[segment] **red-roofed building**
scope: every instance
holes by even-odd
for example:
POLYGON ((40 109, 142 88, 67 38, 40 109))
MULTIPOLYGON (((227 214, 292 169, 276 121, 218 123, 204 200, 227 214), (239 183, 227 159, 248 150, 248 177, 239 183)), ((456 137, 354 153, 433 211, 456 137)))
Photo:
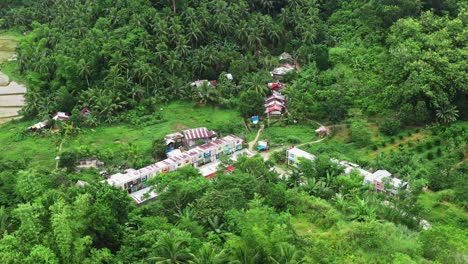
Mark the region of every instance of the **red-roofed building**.
POLYGON ((213 138, 216 137, 216 133, 213 131, 208 130, 206 127, 201 127, 199 128, 189 129, 183 131, 184 137, 183 139, 185 144, 190 147, 193 146, 197 145, 197 143, 206 143, 213 138))
POLYGON ((268 83, 268 86, 271 90, 278 91, 278 92, 282 90, 285 86, 286 85, 280 82, 275 82, 277 83, 268 83))

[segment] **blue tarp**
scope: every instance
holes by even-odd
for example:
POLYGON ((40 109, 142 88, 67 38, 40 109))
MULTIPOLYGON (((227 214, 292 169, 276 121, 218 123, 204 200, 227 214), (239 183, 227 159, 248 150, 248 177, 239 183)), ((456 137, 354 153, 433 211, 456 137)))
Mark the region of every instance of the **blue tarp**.
POLYGON ((252 118, 251 119, 253 124, 257 124, 259 121, 259 116, 252 116, 252 118))

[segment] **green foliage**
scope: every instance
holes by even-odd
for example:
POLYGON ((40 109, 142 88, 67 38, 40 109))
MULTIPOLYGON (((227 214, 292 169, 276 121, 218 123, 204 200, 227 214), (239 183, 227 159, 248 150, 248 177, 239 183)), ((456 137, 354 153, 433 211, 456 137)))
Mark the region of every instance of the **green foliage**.
POLYGON ((451 263, 465 263, 464 254, 467 250, 468 234, 466 230, 462 230, 449 226, 438 226, 425 231, 421 232, 421 239, 423 246, 424 257, 442 262, 451 263))
POLYGON ((74 151, 66 151, 61 153, 59 162, 59 166, 66 169, 71 172, 72 171, 76 168, 76 163, 78 159, 78 153, 77 153, 74 151))
POLYGON ((357 146, 362 147, 363 147, 370 144, 371 142, 372 133, 367 126, 367 125, 364 121, 358 120, 354 120, 356 121, 352 121, 350 128, 350 133, 351 139, 357 146))
MULTIPOLYGON (((18 61, 5 63, 1 69, 13 79, 27 82, 26 105, 21 112, 27 117, 43 118, 56 111, 71 111, 72 117, 69 123, 58 123, 59 132, 24 133, 33 120, 14 121, 0 127, 0 263, 327 263, 466 263, 467 166, 465 160, 467 136, 466 119, 466 5, 459 1, 392 0, 388 1, 256 1, 51 1, 0 1, 0 27, 17 27, 18 61), (81 155, 100 157, 113 173, 124 167, 141 167, 165 156, 164 134, 204 125, 224 135, 232 133, 253 139, 254 133, 246 132, 241 118, 264 113, 264 97, 269 93, 266 83, 274 81, 268 73, 281 63, 275 56, 284 51, 290 52, 298 69, 284 76, 287 111, 283 119, 261 133, 272 148, 314 141, 315 120, 344 128, 325 141, 302 146, 318 157, 313 162, 302 160, 300 169, 281 179, 272 167, 274 163, 259 156, 239 159, 232 174, 206 180, 191 166, 153 177, 151 187, 159 194, 156 199, 136 208, 125 191, 98 183, 103 179, 94 171, 73 173, 74 160, 81 155), (400 179, 410 182, 410 190, 401 190, 393 196, 375 192, 372 186, 362 186, 362 176, 355 169, 348 177, 331 158, 356 162, 366 169, 387 169, 400 179), (188 84, 199 79, 218 80, 218 84, 195 87, 188 84), (59 144, 61 163, 69 171, 53 170, 59 144), (374 134, 373 125, 363 120, 377 121, 380 131, 392 138, 374 134), (417 125, 416 134, 397 130, 402 126, 417 125), (428 220, 433 228, 420 232, 420 219, 428 220), (91 184, 79 188, 72 186, 77 179, 85 179, 91 184), (352 144, 348 144, 348 132, 340 123, 349 117, 349 134, 352 144), (92 111, 86 118, 78 113, 85 106, 92 111), (435 119, 440 123, 428 129, 421 128, 435 119), (417 142, 405 144, 406 135, 417 142), (173 99, 191 100, 197 103, 178 102, 173 99), (225 73, 231 73, 235 79, 227 80, 225 73), (431 191, 421 191, 426 184, 431 191)), ((278 150, 271 155, 277 164, 285 161, 284 150, 278 150)))
POLYGON ((166 143, 164 139, 156 139, 155 141, 154 139, 152 146, 153 150, 152 153, 152 157, 157 160, 161 160, 165 158, 166 156, 167 147, 166 143))
POLYGON ((390 136, 396 135, 400 130, 400 123, 398 120, 394 119, 386 119, 379 124, 379 130, 384 134, 390 136))
POLYGON ((240 113, 243 117, 250 117, 255 115, 259 115, 263 113, 264 109, 263 105, 264 101, 262 95, 257 93, 255 90, 248 90, 241 93, 240 96, 238 105, 238 109, 240 113))

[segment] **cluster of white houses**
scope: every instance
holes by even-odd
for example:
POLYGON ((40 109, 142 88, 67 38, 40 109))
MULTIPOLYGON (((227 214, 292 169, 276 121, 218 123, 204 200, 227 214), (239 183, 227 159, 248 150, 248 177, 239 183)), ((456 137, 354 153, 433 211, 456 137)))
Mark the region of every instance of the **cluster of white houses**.
MULTIPOLYGON (((359 165, 346 161, 339 161, 335 159, 330 160, 344 167, 344 174, 349 175, 352 171, 356 171, 364 177, 363 184, 370 184, 374 185, 375 189, 379 191, 387 191, 395 195, 400 189, 404 189, 409 187, 408 182, 404 182, 396 177, 392 177, 392 174, 386 170, 378 170, 372 173, 359 167, 359 165)), ((316 157, 314 155, 295 147, 291 147, 293 148, 288 149, 286 153, 288 162, 288 165, 298 168, 300 163, 300 159, 305 159, 313 161, 316 157)))
MULTIPOLYGON (((211 141, 183 152, 178 149, 172 151, 167 154, 168 158, 137 170, 133 169, 128 169, 123 173, 117 173, 111 176, 107 179, 107 183, 113 186, 121 188, 127 191, 130 195, 137 203, 141 203, 147 199, 154 198, 157 194, 153 192, 149 192, 149 187, 147 187, 147 180, 160 173, 166 173, 171 171, 175 171, 179 168, 185 166, 192 166, 199 169, 202 175, 205 171, 204 165, 217 161, 222 154, 231 155, 242 150, 243 140, 235 135, 230 135, 217 139, 215 138, 211 141)), ((211 133, 207 134, 197 134, 201 136, 211 135, 211 133)), ((202 176, 208 177, 212 177, 212 174, 202 176)), ((191 143, 191 139, 186 142, 191 143)), ((205 129, 200 130, 205 131, 205 129)))

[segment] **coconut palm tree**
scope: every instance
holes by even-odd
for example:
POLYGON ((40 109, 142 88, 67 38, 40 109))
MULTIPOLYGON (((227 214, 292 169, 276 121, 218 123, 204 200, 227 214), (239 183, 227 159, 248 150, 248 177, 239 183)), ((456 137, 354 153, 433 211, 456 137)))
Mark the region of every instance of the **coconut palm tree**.
POLYGON ((188 248, 188 242, 172 235, 169 233, 165 233, 159 237, 159 239, 156 245, 156 254, 159 256, 150 258, 149 260, 154 261, 158 264, 170 264, 187 263, 191 258, 190 250, 188 248))
POLYGON ((208 244, 204 244, 199 250, 196 254, 189 254, 192 256, 192 260, 189 261, 189 263, 194 264, 217 264, 226 263, 228 259, 226 255, 223 250, 222 250, 218 252, 215 248, 208 244))
POLYGON ((78 69, 80 77, 85 78, 87 85, 88 89, 90 86, 89 81, 89 77, 91 73, 91 67, 84 59, 80 59, 78 62, 78 69))
POLYGON ((268 90, 267 82, 265 77, 264 77, 263 73, 254 73, 252 74, 246 75, 241 81, 241 85, 246 89, 252 90, 256 92, 259 96, 264 96, 267 94, 268 90))
POLYGON ((217 102, 217 92, 216 88, 211 85, 206 81, 201 85, 201 86, 196 88, 196 94, 195 94, 199 103, 203 105, 207 103, 212 103, 217 102))

